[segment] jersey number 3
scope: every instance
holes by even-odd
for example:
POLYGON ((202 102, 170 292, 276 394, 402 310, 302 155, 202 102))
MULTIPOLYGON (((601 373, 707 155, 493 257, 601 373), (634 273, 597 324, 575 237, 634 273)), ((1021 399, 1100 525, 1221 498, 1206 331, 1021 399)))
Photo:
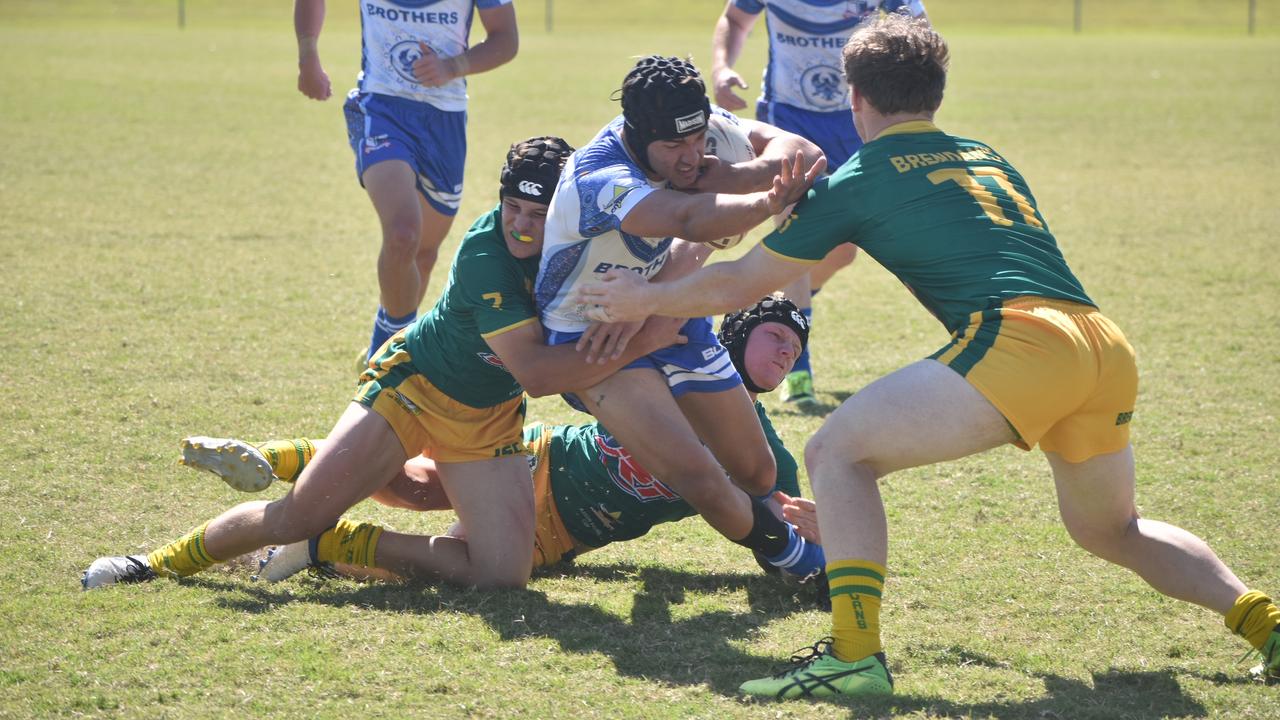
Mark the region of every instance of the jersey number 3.
POLYGON ((1027 198, 1018 191, 1003 171, 996 167, 980 166, 966 169, 958 168, 948 168, 936 170, 926 175, 935 186, 948 181, 953 181, 972 196, 977 203, 981 206, 988 218, 998 225, 1006 227, 1013 225, 1014 221, 1008 218, 995 193, 999 192, 1006 196, 1019 211, 1025 224, 1043 230, 1044 224, 1037 216, 1035 209, 1027 198))

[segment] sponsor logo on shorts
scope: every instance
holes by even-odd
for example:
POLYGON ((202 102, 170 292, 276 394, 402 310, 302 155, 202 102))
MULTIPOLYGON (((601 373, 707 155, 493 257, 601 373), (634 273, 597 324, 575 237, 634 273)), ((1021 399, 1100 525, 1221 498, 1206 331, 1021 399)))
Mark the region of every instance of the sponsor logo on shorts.
POLYGON ((387 134, 366 137, 363 142, 363 151, 366 156, 378 150, 392 146, 392 144, 387 134))
POLYGON ((412 415, 416 416, 421 414, 422 410, 415 405, 411 400, 399 391, 397 389, 392 396, 395 402, 412 415))
POLYGON ((677 133, 682 134, 693 130, 697 130, 706 126, 706 118, 705 114, 701 109, 695 112, 684 116, 675 118, 675 129, 677 133))
POLYGON ((601 455, 601 461, 605 466, 607 473, 619 488, 642 502, 664 501, 669 502, 678 500, 679 496, 666 485, 643 469, 620 444, 615 438, 604 432, 597 434, 596 443, 601 455), (616 468, 610 461, 616 461, 616 468))
POLYGON ((1117 426, 1123 425, 1129 423, 1133 415, 1133 411, 1118 413, 1115 424, 1117 426))

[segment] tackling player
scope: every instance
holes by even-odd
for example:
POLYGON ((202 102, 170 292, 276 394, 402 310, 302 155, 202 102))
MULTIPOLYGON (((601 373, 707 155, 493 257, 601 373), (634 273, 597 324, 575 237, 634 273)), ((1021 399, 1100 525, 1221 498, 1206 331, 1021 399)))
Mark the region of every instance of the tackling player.
MULTIPOLYGON (((670 486, 644 469, 599 422, 576 426, 532 424, 525 427, 524 438, 530 449, 537 523, 533 568, 546 567, 609 544, 641 537, 655 526, 698 514, 670 486)), ((791 301, 768 296, 745 310, 726 316, 718 336, 753 393, 772 391, 791 369, 808 336, 808 324, 791 301)), ((216 473, 237 489, 264 489, 274 479, 292 482, 322 442, 300 439, 268 442, 258 448, 240 441, 193 438, 184 440, 182 464, 216 473), (237 459, 248 453, 248 463, 237 459)), ((450 510, 451 503, 441 484, 433 459, 424 455, 409 459, 402 475, 373 497, 386 505, 419 511, 450 510)), ((807 508, 812 503, 798 498, 797 464, 775 432, 762 404, 756 401, 755 410, 777 462, 776 491, 782 491, 778 502, 807 508)), ((272 552, 260 573, 266 580, 277 581, 318 562, 311 555, 313 545, 305 540, 272 552)), ((414 573, 414 558, 390 558, 383 553, 378 566, 414 573)), ((464 526, 452 528, 448 534, 464 538, 464 526)), ((805 532, 816 534, 812 520, 805 532)), ((810 568, 790 574, 804 576, 810 568)))
MULTIPOLYGON (((769 53, 756 106, 756 119, 809 139, 821 148, 831 170, 840 166, 863 144, 852 121, 840 53, 853 28, 866 18, 885 12, 903 12, 924 18, 926 9, 920 0, 851 0, 847 2, 814 2, 810 0, 729 0, 715 27, 712 44, 712 85, 716 103, 729 110, 745 109, 746 103, 734 93, 734 88, 748 88, 741 75, 733 69, 750 31, 762 12, 766 17, 769 53)), ((854 261, 857 247, 847 244, 833 248, 823 260, 813 265, 806 274, 788 284, 784 290, 812 320, 811 299, 834 273, 854 261)), ((806 350, 783 386, 783 400, 804 407, 816 404, 809 355, 806 350)))
POLYGON ((681 317, 733 306, 801 273, 838 244, 854 242, 903 282, 952 335, 934 355, 880 378, 845 401, 806 446, 805 458, 817 505, 833 608, 833 642, 820 642, 789 671, 743 684, 743 692, 774 697, 892 692, 878 625, 889 537, 878 479, 896 470, 941 462, 1011 443, 1028 450, 1039 443, 1052 469, 1061 517, 1072 539, 1095 556, 1128 568, 1161 593, 1220 612, 1229 628, 1265 655, 1259 673, 1280 677, 1280 610, 1265 594, 1249 590, 1199 537, 1172 525, 1139 517, 1136 509, 1134 455, 1128 438, 1138 379, 1133 350, 1117 326, 1099 312, 1065 261, 1022 175, 985 143, 945 134, 931 123, 943 97, 949 54, 945 41, 922 21, 891 14, 858 27, 843 51, 855 122, 867 143, 851 160, 812 190, 786 222, 741 259, 714 265, 672 283, 649 284, 629 273, 609 273, 603 285, 583 289, 579 299, 602 321, 636 319, 654 313, 681 317))
MULTIPOLYGON (((518 27, 511 0, 440 0, 411 3, 383 0, 361 0, 362 70, 344 105, 349 142, 355 157, 357 178, 367 192, 381 223, 382 241, 377 267, 381 297, 366 358, 373 357, 390 336, 411 324, 424 297, 440 244, 450 229, 461 200, 466 146, 466 76, 489 71, 512 60, 518 51, 518 27), (484 40, 469 48, 468 38, 475 9, 486 34, 484 40)), ((294 21, 299 57, 298 90, 309 98, 324 101, 331 96, 331 84, 319 58, 318 41, 325 17, 326 0, 295 0, 294 21)))
MULTIPOLYGON (((149 580, 159 575, 186 576, 260 547, 316 539, 318 560, 377 567, 379 557, 414 557, 417 573, 471 586, 520 585, 528 581, 534 534, 533 499, 521 429, 524 417, 524 390, 535 396, 567 392, 596 383, 636 357, 683 340, 675 332, 682 320, 647 324, 624 353, 602 364, 589 362, 571 346, 546 346, 531 294, 548 206, 570 147, 562 140, 545 136, 513 145, 501 175, 501 205, 476 221, 457 252, 446 289, 433 310, 388 343, 363 375, 357 397, 286 496, 272 503, 243 503, 150 555, 101 557, 84 572, 83 587, 149 580), (467 540, 388 534, 375 525, 337 520, 349 507, 369 496, 381 499, 394 495, 386 487, 400 475, 406 459, 427 452, 457 515, 471 531, 467 540)), ((822 566, 822 555, 756 499, 734 505, 735 521, 750 530, 737 542, 801 574, 822 566)), ((711 494, 732 495, 732 487, 722 473, 711 494)))

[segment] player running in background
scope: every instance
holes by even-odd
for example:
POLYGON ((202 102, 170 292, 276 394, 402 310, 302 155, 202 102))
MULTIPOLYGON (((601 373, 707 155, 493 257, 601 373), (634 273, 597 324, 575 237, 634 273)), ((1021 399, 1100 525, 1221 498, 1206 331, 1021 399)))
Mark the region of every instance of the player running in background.
MULTIPOLYGON (((854 27, 866 18, 885 12, 902 12, 924 18, 926 9, 920 0, 849 0, 845 2, 815 2, 811 0, 729 0, 714 29, 712 49, 713 56, 712 83, 716 103, 727 110, 743 110, 747 103, 733 92, 748 85, 734 69, 749 33, 762 11, 766 18, 769 51, 756 108, 756 119, 799 135, 817 144, 826 156, 830 171, 842 165, 863 144, 852 120, 840 52, 854 27)), ((812 320, 812 299, 835 272, 853 262, 858 248, 850 243, 836 247, 798 279, 788 284, 784 290, 812 320)), ((783 399, 806 408, 816 403, 810 359, 807 350, 783 387, 783 399)))
MULTIPOLYGON (((362 64, 356 88, 349 93, 344 107, 350 144, 355 156, 357 178, 368 194, 381 223, 382 239, 377 268, 381 297, 366 358, 373 357, 386 340, 415 320, 442 242, 451 226, 461 200, 466 146, 466 76, 491 70, 514 59, 518 48, 517 20, 510 0, 440 0, 429 3, 405 3, 386 0, 359 1, 362 33, 362 64), (485 39, 472 47, 467 45, 474 9, 485 31, 485 39)), ((298 90, 309 98, 324 101, 331 96, 331 84, 319 58, 318 41, 325 17, 325 0, 295 0, 294 21, 299 57, 298 90)))
MULTIPOLYGON (((533 567, 546 567, 609 544, 639 538, 657 525, 696 515, 696 511, 662 480, 645 471, 598 421, 583 425, 526 425, 524 439, 530 449, 537 523, 533 567)), ((782 382, 808 338, 807 322, 790 301, 768 296, 745 310, 725 316, 718 336, 746 381, 758 392, 769 392, 782 382)), ((183 464, 216 473, 237 489, 264 489, 275 479, 293 482, 322 442, 300 439, 271 441, 257 448, 237 440, 191 438, 183 441, 183 464)), ((403 473, 376 498, 389 506, 419 511, 449 510, 451 506, 431 457, 419 456, 406 462, 403 473)), ((811 503, 800 498, 796 463, 774 430, 760 401, 754 407, 776 461, 778 503, 806 507, 811 518, 811 503)), ((272 552, 260 575, 275 582, 317 562, 311 555, 313 544, 303 541, 272 552)), ((812 565, 783 571, 803 578, 817 567, 812 565)), ((390 564, 412 572, 414 558, 403 558, 390 564)), ((458 524, 448 534, 463 537, 466 528, 458 524)), ((816 521, 810 520, 806 531, 816 535, 816 521)), ((352 568, 341 566, 339 572, 352 572, 352 568)), ((764 561, 761 566, 778 571, 764 561)))
POLYGON ((1176 526, 1139 517, 1135 504, 1134 454, 1128 438, 1138 376, 1133 350, 1117 326, 1100 313, 1067 265, 1022 175, 985 143, 947 135, 931 123, 943 97, 950 52, 942 38, 923 22, 894 14, 859 26, 843 51, 855 122, 868 143, 828 179, 821 181, 782 226, 738 261, 716 264, 672 283, 649 284, 629 273, 609 273, 603 286, 585 288, 579 297, 603 321, 638 319, 652 313, 679 316, 731 307, 801 273, 839 243, 854 242, 902 281, 951 334, 951 340, 933 355, 879 379, 846 400, 808 443, 804 455, 815 496, 833 607, 833 635, 780 675, 744 683, 743 692, 774 697, 892 692, 878 625, 889 541, 878 479, 894 471, 963 457, 1011 443, 1028 450, 1039 443, 1052 470, 1061 517, 1072 539, 1095 556, 1130 569, 1160 593, 1219 612, 1228 628, 1265 655, 1256 672, 1280 677, 1280 610, 1268 596, 1248 589, 1200 538, 1176 526))

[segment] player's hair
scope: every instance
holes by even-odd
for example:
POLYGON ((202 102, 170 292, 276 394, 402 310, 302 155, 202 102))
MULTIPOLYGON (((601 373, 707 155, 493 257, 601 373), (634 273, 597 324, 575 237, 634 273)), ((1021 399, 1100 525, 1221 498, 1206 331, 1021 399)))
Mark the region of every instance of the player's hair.
POLYGON ((510 148, 500 175, 500 197, 511 196, 543 204, 550 204, 558 182, 561 170, 574 150, 564 139, 554 136, 533 137, 514 144, 510 148))
POLYGON ((842 50, 845 78, 881 114, 935 112, 942 102, 949 60, 948 46, 941 36, 931 28, 926 20, 899 13, 889 13, 868 20, 856 28, 842 50))
POLYGON ((660 140, 676 140, 705 130, 710 116, 710 104, 703 79, 692 63, 681 58, 650 55, 640 59, 624 79, 622 87, 614 94, 621 102, 626 129, 624 135, 627 145, 643 169, 652 172, 647 153, 648 144, 660 140))
POLYGON ((806 347, 809 333, 809 322, 794 303, 780 294, 763 297, 756 303, 744 309, 726 314, 722 321, 717 337, 720 342, 727 350, 747 389, 757 393, 769 392, 773 388, 760 388, 750 376, 745 366, 745 351, 750 334, 758 326, 767 322, 777 322, 793 330, 799 338, 802 351, 806 347))

